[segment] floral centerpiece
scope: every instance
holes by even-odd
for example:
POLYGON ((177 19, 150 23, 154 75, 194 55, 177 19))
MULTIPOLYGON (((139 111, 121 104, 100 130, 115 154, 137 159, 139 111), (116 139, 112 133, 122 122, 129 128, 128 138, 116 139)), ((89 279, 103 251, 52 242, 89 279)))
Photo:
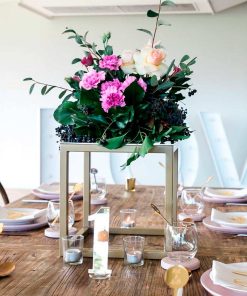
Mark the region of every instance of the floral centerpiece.
POLYGON ((167 67, 165 50, 159 42, 155 42, 157 28, 164 24, 160 19, 160 13, 162 6, 171 5, 171 1, 160 1, 158 11, 148 10, 147 16, 156 19, 154 33, 144 29, 137 29, 148 34, 151 38, 147 45, 140 50, 125 50, 119 55, 115 54, 112 47, 109 43, 111 33, 104 34, 102 40, 103 46, 102 50, 93 42, 88 41, 88 31, 82 36, 72 29, 66 29, 64 33, 69 34, 69 39, 73 39, 84 50, 84 56, 73 60, 71 64, 80 63, 79 70, 72 76, 65 79, 70 88, 64 88, 39 82, 31 78, 25 78, 24 80, 33 82, 30 88, 31 94, 36 84, 42 85, 41 94, 45 95, 55 88, 63 89, 58 98, 63 100, 54 113, 54 118, 61 124, 56 130, 61 141, 68 142, 96 142, 109 149, 116 149, 130 143, 139 144, 124 166, 128 165, 140 156, 145 156, 155 143, 173 142, 188 138, 191 133, 185 122, 187 111, 180 106, 180 102, 185 99, 184 91, 188 89, 188 96, 193 95, 197 90, 190 90, 189 80, 192 73, 190 66, 195 63, 195 58, 191 59, 185 54, 177 65, 174 60, 167 67))

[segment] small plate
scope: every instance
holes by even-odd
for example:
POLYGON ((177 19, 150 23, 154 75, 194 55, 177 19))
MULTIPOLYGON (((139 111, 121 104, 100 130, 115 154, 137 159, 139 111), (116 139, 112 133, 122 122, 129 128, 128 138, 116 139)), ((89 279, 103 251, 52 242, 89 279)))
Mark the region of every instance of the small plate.
POLYGON ((205 226, 211 230, 217 231, 222 233, 235 234, 247 234, 247 227, 245 228, 241 228, 226 226, 221 225, 215 222, 211 221, 211 217, 210 216, 205 218, 204 217, 203 221, 202 221, 205 226))
POLYGON ((247 228, 247 212, 221 212, 214 209, 211 210, 213 211, 211 214, 211 220, 223 226, 227 226, 241 228, 247 228), (212 220, 212 214, 214 218, 212 220))
MULTIPOLYGON (((36 189, 33 189, 32 192, 32 194, 42 199, 49 200, 58 200, 60 199, 60 195, 56 194, 49 194, 43 193, 36 189)), ((75 200, 79 200, 83 198, 83 193, 81 192, 79 192, 75 194, 72 199, 75 200)))
POLYGON ((200 279, 201 284, 207 292, 208 291, 211 295, 216 296, 246 296, 246 292, 239 292, 231 290, 230 289, 219 285, 215 285, 211 279, 210 276, 211 269, 210 269, 205 272, 202 275, 200 279))
MULTIPOLYGON (((41 193, 52 195, 57 195, 57 197, 60 193, 60 184, 58 183, 54 183, 56 184, 41 184, 36 190, 40 192, 41 193)), ((69 193, 72 193, 73 191, 73 187, 71 184, 69 187, 69 193)))
POLYGON ((29 224, 34 222, 34 220, 38 218, 46 215, 46 209, 41 210, 37 209, 25 208, 0 208, 0 223, 2 223, 6 225, 16 225, 29 224))
POLYGON ((48 224, 46 216, 43 216, 34 221, 34 223, 27 224, 13 225, 4 225, 4 232, 15 232, 28 231, 42 228, 46 226, 48 224))

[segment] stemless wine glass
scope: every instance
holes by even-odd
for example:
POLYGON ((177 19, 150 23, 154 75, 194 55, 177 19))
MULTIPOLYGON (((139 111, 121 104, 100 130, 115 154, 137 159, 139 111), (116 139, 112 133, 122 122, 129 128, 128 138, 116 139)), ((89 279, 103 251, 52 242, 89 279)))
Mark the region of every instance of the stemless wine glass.
MULTIPOLYGON (((60 214, 60 202, 56 200, 52 200, 48 202, 47 213, 48 224, 50 228, 57 231, 59 230, 60 214)), ((75 218, 73 201, 69 199, 68 204, 68 225, 69 229, 73 226, 75 218)))
POLYGON ((173 262, 180 263, 190 260, 194 258, 197 251, 197 232, 196 227, 194 223, 189 223, 180 221, 182 222, 175 222, 171 225, 167 224, 165 231, 165 251, 169 259, 171 259, 173 262))
POLYGON ((204 202, 203 202, 201 189, 184 189, 182 191, 180 203, 181 211, 182 209, 183 213, 189 216, 197 215, 198 214, 202 214, 202 213, 204 209, 204 202))

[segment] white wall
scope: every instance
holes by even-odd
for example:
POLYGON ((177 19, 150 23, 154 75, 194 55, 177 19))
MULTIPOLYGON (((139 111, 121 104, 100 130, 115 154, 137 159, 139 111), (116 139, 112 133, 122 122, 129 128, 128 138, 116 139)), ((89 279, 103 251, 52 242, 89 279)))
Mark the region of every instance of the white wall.
MULTIPOLYGON (((134 30, 141 27, 152 29, 153 23, 144 16, 79 17, 48 20, 19 7, 14 3, 0 4, 0 178, 7 187, 36 187, 39 183, 39 108, 44 107, 56 107, 59 102, 54 93, 44 97, 36 90, 32 96, 28 96, 28 84, 21 81, 25 77, 30 76, 38 80, 63 85, 63 77, 72 75, 78 66, 69 64, 74 57, 81 57, 80 49, 72 40, 68 40, 61 33, 66 26, 74 28, 81 32, 90 31, 90 38, 96 42, 100 42, 100 38, 103 32, 112 31, 112 43, 116 52, 130 48, 140 48, 146 43, 146 34, 134 30)), ((172 27, 160 28, 159 37, 167 49, 169 62, 174 58, 178 59, 185 53, 198 57, 198 62, 194 69, 194 87, 198 89, 198 94, 187 100, 189 123, 195 134, 198 141, 200 154, 199 173, 195 183, 200 185, 210 175, 216 174, 205 138, 198 117, 198 111, 213 111, 221 113, 239 174, 241 174, 244 162, 247 157, 246 141, 247 129, 247 61, 246 57, 247 47, 247 37, 246 33, 247 23, 247 5, 242 5, 231 10, 215 15, 200 15, 166 16, 167 20, 172 23, 172 27)), ((216 178, 213 184, 217 186, 218 182, 216 178)))

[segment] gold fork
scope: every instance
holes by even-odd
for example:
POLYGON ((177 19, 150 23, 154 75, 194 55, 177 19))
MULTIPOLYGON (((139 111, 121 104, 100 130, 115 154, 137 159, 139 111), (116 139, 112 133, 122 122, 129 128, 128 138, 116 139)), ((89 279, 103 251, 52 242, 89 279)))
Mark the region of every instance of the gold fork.
POLYGON ((243 271, 232 271, 232 273, 240 275, 247 276, 247 272, 243 271))

